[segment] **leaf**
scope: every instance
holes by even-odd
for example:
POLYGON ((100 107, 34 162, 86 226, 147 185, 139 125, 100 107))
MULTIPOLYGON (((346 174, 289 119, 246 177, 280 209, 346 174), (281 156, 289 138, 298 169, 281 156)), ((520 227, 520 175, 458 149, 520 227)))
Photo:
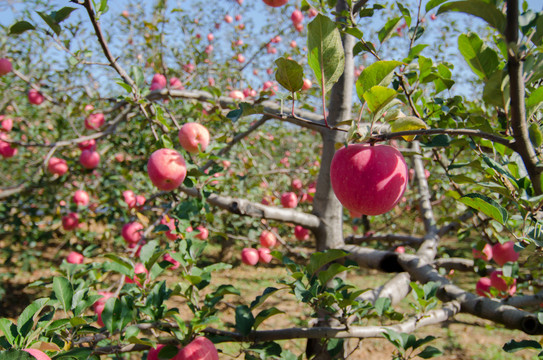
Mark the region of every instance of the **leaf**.
POLYGON ((275 307, 271 307, 263 310, 255 317, 254 326, 255 329, 264 321, 270 317, 275 315, 284 313, 285 312, 280 310, 275 307))
MULTIPOLYGON (((399 118, 392 122, 391 127, 391 132, 396 132, 414 130, 427 129, 428 127, 426 123, 422 119, 412 116, 405 116, 399 118)), ((401 137, 407 141, 412 141, 415 137, 415 135, 407 135, 401 137)))
POLYGON ((347 253, 341 250, 337 249, 331 249, 323 252, 317 252, 312 254, 310 258, 309 264, 306 269, 309 274, 313 275, 320 269, 327 264, 341 258, 346 257, 347 253))
POLYGON ((303 83, 303 70, 302 66, 293 60, 282 58, 280 58, 275 61, 275 63, 278 67, 275 75, 277 81, 281 85, 286 89, 291 92, 295 92, 301 90, 303 83))
POLYGON ((434 8, 438 6, 444 2, 449 0, 431 0, 429 1, 428 1, 425 7, 425 11, 428 12, 434 8))
POLYGON ((477 34, 473 33, 461 34, 458 39, 458 46, 461 53, 468 64, 475 74, 479 76, 481 79, 488 80, 497 68, 499 64, 498 55, 494 50, 484 44, 477 34))
POLYGON ((53 277, 53 289, 55 296, 60 302, 66 312, 72 308, 72 304, 73 290, 72 286, 68 279, 63 277, 53 277))
POLYGON ((503 350, 509 353, 513 353, 517 351, 529 348, 533 348, 534 349, 539 350, 543 349, 542 345, 538 342, 534 340, 524 340, 518 341, 514 340, 510 340, 510 341, 505 344, 504 343, 503 350))
POLYGON ((375 309, 375 313, 376 312, 378 316, 381 316, 390 308, 391 304, 391 299, 387 297, 381 297, 376 300, 374 305, 375 309))
POLYGON ((381 86, 373 86, 370 90, 366 91, 363 96, 367 103, 369 110, 374 113, 378 112, 382 107, 387 105, 391 101, 399 94, 393 89, 381 86))
POLYGON ((539 147, 542 145, 543 141, 543 135, 540 129, 538 124, 534 123, 531 123, 529 127, 529 136, 530 140, 535 147, 539 147))
POLYGON ((26 21, 20 21, 10 26, 9 30, 8 35, 19 35, 29 30, 36 30, 35 26, 30 23, 26 21))
POLYGON ((134 81, 135 82, 137 86, 141 88, 144 84, 144 75, 142 70, 141 67, 134 65, 131 66, 131 71, 134 81))
POLYGON ((64 7, 57 11, 54 11, 50 14, 53 18, 57 24, 59 24, 70 16, 71 13, 76 10, 76 8, 70 7, 64 7))
POLYGON ((396 67, 402 64, 402 62, 396 61, 379 61, 367 67, 363 71, 356 81, 356 87, 357 95, 362 102, 364 98, 363 96, 364 94, 373 87, 379 85, 388 86, 390 82, 389 76, 396 67))
POLYGON ((5 318, 0 318, 0 330, 6 338, 7 341, 12 345, 14 345, 14 340, 17 335, 16 327, 15 326, 9 319, 5 318))
POLYGON ((475 193, 471 193, 463 196, 459 199, 459 201, 472 208, 481 212, 495 220, 504 225, 508 218, 507 212, 502 206, 492 199, 483 195, 475 193))
POLYGON ((20 350, 11 350, 7 351, 4 351, 0 352, 0 359, 5 360, 36 360, 36 358, 28 353, 28 352, 20 350))
POLYGON ((141 248, 140 257, 140 258, 145 265, 151 258, 154 254, 158 246, 158 242, 155 240, 151 240, 153 241, 150 241, 141 248))
POLYGON ((50 299, 45 298, 41 298, 36 300, 25 308, 17 320, 17 329, 19 334, 24 338, 32 328, 34 324, 34 316, 40 313, 42 309, 46 306, 50 299))
POLYGON ((250 305, 250 308, 253 309, 259 306, 264 303, 265 300, 270 296, 276 292, 280 290, 279 289, 272 287, 268 287, 263 291, 262 295, 257 296, 250 305))
POLYGON ((390 37, 394 30, 397 24, 401 19, 401 17, 397 17, 387 21, 383 27, 379 30, 378 35, 379 41, 382 43, 390 37))
POLYGON ((504 89, 508 82, 508 76, 504 79, 502 71, 495 71, 490 77, 484 86, 483 93, 483 100, 488 104, 496 106, 503 108, 508 101, 505 97, 509 95, 504 93, 504 89))
POLYGON ((75 359, 80 360, 85 360, 89 359, 91 354, 93 351, 93 349, 87 348, 74 348, 70 350, 61 354, 55 356, 53 360, 73 360, 75 359))
POLYGON ((410 50, 408 55, 409 56, 404 59, 403 60, 404 63, 409 63, 425 49, 428 45, 429 44, 420 44, 413 46, 410 50))
POLYGON ((337 263, 332 263, 327 269, 320 272, 319 272, 318 276, 319 280, 322 285, 325 285, 333 278, 338 274, 347 270, 352 267, 347 267, 341 264, 337 263))
POLYGON ((537 111, 543 106, 543 87, 539 87, 533 91, 526 100, 526 104, 525 104, 527 111, 527 118, 530 119, 535 113, 537 111))
POLYGON ((336 27, 335 23, 325 16, 318 14, 308 25, 308 63, 314 72, 317 80, 324 92, 328 92, 344 71, 344 61, 345 63, 344 52, 340 32, 336 27))
POLYGON ((112 297, 107 300, 105 306, 101 315, 102 320, 106 328, 110 333, 114 333, 117 330, 121 330, 121 320, 122 306, 121 301, 117 298, 112 297))
POLYGON ((40 11, 36 11, 38 14, 48 25, 55 33, 58 36, 60 33, 61 29, 60 27, 54 19, 50 15, 40 11))
POLYGON ((248 306, 244 305, 237 305, 235 312, 236 326, 235 324, 236 331, 245 336, 249 334, 254 323, 255 319, 250 310, 248 306))
POLYGON ((498 30, 502 35, 505 31, 506 23, 505 15, 493 5, 485 1, 479 0, 468 0, 464 1, 459 1, 447 3, 440 7, 437 13, 438 15, 445 12, 454 11, 463 12, 480 18, 487 22, 491 26, 498 30))
POLYGON ((442 351, 432 346, 427 346, 423 351, 418 354, 418 356, 424 359, 428 359, 437 356, 442 355, 442 351))
POLYGON ((231 111, 225 116, 233 122, 235 122, 240 119, 239 118, 250 115, 263 113, 264 109, 263 106, 259 105, 255 105, 244 102, 243 102, 239 104, 239 108, 231 111))

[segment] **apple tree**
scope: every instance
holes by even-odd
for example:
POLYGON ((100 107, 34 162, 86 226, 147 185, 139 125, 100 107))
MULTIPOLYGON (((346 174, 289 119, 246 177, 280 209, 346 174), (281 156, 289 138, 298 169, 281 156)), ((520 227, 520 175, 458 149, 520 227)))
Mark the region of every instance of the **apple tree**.
MULTIPOLYGON (((1 275, 5 285, 19 272, 38 268, 45 273, 31 284, 39 293, 15 318, 0 318, 1 359, 92 359, 112 357, 159 359, 278 358, 354 358, 363 338, 385 338, 395 346, 392 359, 427 358, 441 355, 430 336, 418 338, 413 333, 422 327, 444 323, 462 312, 529 335, 543 335, 541 304, 542 189, 541 134, 543 14, 513 0, 370 2, 363 0, 253 0, 153 2, 78 0, 49 2, 27 1, 4 31, 0 53, 0 146, 2 183, 0 209, 4 266, 13 270, 1 275), (249 299, 233 284, 215 284, 213 275, 235 267, 280 266, 288 275, 249 299), (266 301, 285 291, 312 316, 308 324, 261 330, 284 312, 266 301), (346 275, 366 268, 395 275, 372 289, 353 286, 346 275), (296 354, 282 344, 288 339, 306 339, 305 351, 296 354), (412 311, 402 311, 396 306, 407 297, 413 298, 412 311), (465 272, 470 284, 455 282, 454 272, 465 272), (220 261, 209 256, 212 247, 220 261)), ((503 351, 543 350, 537 340, 510 340, 503 351)))

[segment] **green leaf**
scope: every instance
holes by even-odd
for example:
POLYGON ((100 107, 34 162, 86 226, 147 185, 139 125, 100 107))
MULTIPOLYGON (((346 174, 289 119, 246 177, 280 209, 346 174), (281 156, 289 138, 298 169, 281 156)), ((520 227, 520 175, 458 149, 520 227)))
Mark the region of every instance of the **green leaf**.
POLYGON ((55 33, 58 36, 60 33, 61 29, 60 27, 55 20, 55 19, 50 16, 50 15, 40 11, 36 11, 38 14, 48 25, 55 33))
POLYGON ((402 62, 396 61, 378 61, 365 68, 358 78, 356 82, 356 89, 358 97, 362 102, 364 93, 365 93, 373 87, 379 85, 387 87, 391 81, 391 74, 395 68, 402 64, 402 62))
POLYGON ((369 110, 374 113, 378 112, 383 106, 385 106, 397 96, 397 92, 393 89, 381 86, 373 86, 372 88, 364 93, 363 98, 366 100, 369 110))
POLYGON ((387 297, 381 297, 383 298, 379 298, 375 301, 374 308, 375 306, 375 311, 379 317, 380 316, 381 316, 390 308, 391 304, 391 299, 387 297))
POLYGON ((294 92, 301 90, 303 83, 303 69, 301 65, 296 62, 296 61, 284 58, 278 58, 275 62, 277 69, 275 77, 279 84, 289 91, 294 92))
POLYGON ((141 88, 144 84, 144 76, 141 67, 134 65, 132 65, 131 70, 131 71, 134 81, 139 88, 141 88))
POLYGON ((244 305, 238 305, 235 310, 235 315, 236 323, 235 327, 238 332, 244 336, 249 334, 254 323, 255 323, 255 319, 248 306, 244 305))
POLYGON ((466 13, 480 18, 487 22, 491 26, 498 30, 502 35, 505 31, 506 23, 506 16, 492 4, 482 0, 466 0, 464 1, 459 1, 447 3, 440 7, 437 14, 439 14, 450 11, 456 11, 466 13))
POLYGON ((437 356, 442 355, 442 351, 432 346, 427 346, 423 351, 418 354, 418 356, 424 359, 428 359, 437 356))
POLYGON ((543 349, 542 345, 538 342, 534 340, 524 340, 518 341, 514 340, 510 340, 510 341, 505 344, 504 343, 503 350, 509 353, 513 353, 517 351, 529 348, 539 350, 543 349))
POLYGON ((140 257, 140 258, 145 265, 151 258, 154 254, 158 246, 158 241, 154 240, 150 241, 141 248, 140 257))
MULTIPOLYGON (((392 122, 391 127, 391 132, 396 132, 414 130, 427 129, 428 127, 426 123, 422 119, 412 116, 405 116, 399 118, 392 122)), ((409 135, 401 137, 407 141, 412 141, 415 137, 415 135, 409 135)))
POLYGON ((20 335, 24 337, 29 333, 32 328, 34 324, 34 316, 39 315, 42 309, 46 306, 49 301, 50 300, 46 298, 41 298, 43 299, 38 299, 26 307, 20 315, 17 321, 17 330, 20 335))
POLYGON ((459 201, 472 208, 481 212, 502 224, 503 225, 505 224, 508 218, 507 212, 502 206, 492 199, 483 195, 475 193, 471 193, 463 196, 459 199, 459 201))
POLYGON ((132 93, 132 87, 128 84, 123 81, 125 80, 116 80, 116 83, 125 89, 128 93, 132 93))
POLYGON ((434 8, 438 6, 444 2, 449 0, 431 0, 429 1, 428 1, 425 7, 425 11, 428 12, 434 8))
POLYGON ((9 30, 8 35, 18 35, 24 33, 25 31, 32 30, 36 30, 35 26, 30 23, 26 21, 20 21, 10 26, 9 30))
POLYGON ((263 113, 264 109, 263 106, 259 105, 255 105, 244 102, 243 102, 239 104, 239 108, 231 111, 225 116, 233 122, 235 122, 240 119, 239 118, 250 115, 263 113))
POLYGON ((417 45, 416 45, 411 48, 409 54, 407 55, 409 56, 404 59, 403 60, 404 63, 409 63, 425 49, 428 45, 429 44, 419 44, 417 45))
POLYGON ((495 71, 490 77, 484 86, 483 93, 483 100, 488 104, 496 106, 503 108, 508 101, 508 92, 504 91, 508 83, 509 79, 507 75, 504 79, 504 73, 501 71, 495 71))
POLYGON ((378 33, 378 37, 381 43, 382 43, 389 38, 392 34, 398 23, 401 19, 401 17, 397 17, 387 21, 384 26, 380 29, 378 33))
POLYGON ((76 8, 70 7, 64 7, 58 11, 54 11, 50 14, 56 23, 59 24, 70 16, 71 13, 76 10, 76 8))
POLYGON ((117 298, 111 298, 106 301, 105 306, 101 315, 102 320, 106 328, 110 333, 114 333, 117 330, 121 330, 121 322, 122 306, 121 301, 117 298))
POLYGON ((285 312, 273 307, 262 310, 255 318, 254 324, 254 328, 257 329, 260 324, 267 319, 272 316, 283 313, 285 312))
POLYGON ((14 324, 8 319, 4 318, 0 318, 0 330, 6 338, 7 341, 12 345, 14 345, 14 341, 17 334, 16 328, 14 324))
POLYGON ((55 356, 53 360, 75 360, 73 359, 81 360, 85 360, 89 359, 93 351, 93 349, 87 348, 74 348, 70 350, 55 356))
POLYGON ((324 92, 328 92, 344 71, 344 52, 340 33, 333 21, 319 13, 308 25, 308 63, 314 72, 317 80, 324 92))
POLYGON ((268 287, 263 291, 262 295, 257 296, 250 305, 250 309, 254 309, 264 303, 265 300, 276 292, 280 290, 279 289, 272 287, 268 287))
POLYGON ((306 269, 309 274, 313 275, 320 269, 327 264, 341 258, 346 257, 347 253, 341 250, 337 249, 331 249, 323 252, 319 252, 313 253, 310 257, 309 264, 306 269))
POLYGON ((347 270, 352 267, 347 267, 341 264, 337 263, 332 263, 327 269, 320 272, 319 272, 318 276, 319 280, 322 285, 325 285, 333 278, 338 274, 343 272, 347 270))
POLYGON ((540 86, 531 93, 526 100, 527 118, 530 119, 543 105, 543 87, 540 86))
POLYGON ((542 145, 543 141, 543 135, 540 129, 538 124, 534 123, 531 123, 529 127, 529 136, 530 140, 535 147, 539 147, 542 145))
POLYGON ((73 290, 72 286, 68 279, 63 277, 53 277, 53 290, 56 297, 60 302, 66 312, 72 308, 72 304, 73 290))
POLYGON ((111 253, 103 256, 109 259, 114 261, 117 264, 121 265, 121 266, 124 270, 121 272, 126 275, 130 275, 132 273, 133 269, 133 264, 128 260, 115 254, 111 253))
POLYGON ((499 64, 499 60, 496 51, 486 46, 476 33, 471 33, 467 34, 461 34, 458 39, 458 46, 461 53, 468 64, 475 74, 479 76, 481 79, 488 80, 497 68, 499 64))
POLYGON ((4 351, 0 352, 0 359, 5 360, 36 360, 36 358, 28 353, 28 352, 20 350, 7 350, 9 351, 4 351))

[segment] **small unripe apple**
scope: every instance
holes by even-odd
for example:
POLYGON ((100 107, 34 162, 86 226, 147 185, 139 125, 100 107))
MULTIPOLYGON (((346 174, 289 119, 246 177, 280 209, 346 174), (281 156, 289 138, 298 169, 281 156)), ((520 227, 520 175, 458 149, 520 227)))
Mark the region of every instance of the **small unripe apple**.
POLYGON ((281 195, 281 203, 283 207, 288 208, 294 208, 298 205, 298 200, 296 194, 292 192, 286 192, 281 195))
POLYGON ((310 89, 312 87, 312 83, 311 80, 307 79, 305 79, 303 80, 302 91, 304 91, 310 89))
POLYGON ((87 192, 83 190, 76 190, 73 196, 73 201, 78 205, 83 206, 87 206, 89 202, 89 196, 87 192))
POLYGON ((289 1, 287 0, 263 0, 264 3, 269 6, 274 7, 279 7, 284 5, 289 1))
POLYGON ((30 89, 28 93, 28 99, 31 104, 36 105, 40 105, 44 100, 44 96, 38 91, 34 89, 30 89))
POLYGON ((219 360, 218 352, 213 343, 208 339, 204 337, 197 337, 190 343, 186 346, 180 350, 175 358, 177 360, 219 360))
POLYGON ((309 230, 299 225, 297 225, 294 230, 294 234, 297 240, 304 241, 309 239, 309 230))
POLYGON ((133 243, 131 244, 137 243, 139 242, 142 236, 141 230, 143 230, 143 225, 138 222, 132 222, 124 225, 121 231, 121 234, 124 239, 127 243, 133 243))
POLYGON ((508 262, 513 262, 518 261, 519 255, 514 249, 514 241, 509 241, 503 244, 499 243, 495 244, 492 248, 492 253, 494 261, 500 266, 504 265, 508 262))
POLYGON ((151 91, 158 90, 162 89, 162 88, 166 87, 166 81, 167 81, 165 76, 157 73, 157 74, 154 75, 152 80, 150 89, 151 91))
POLYGON ((503 277, 503 272, 500 270, 496 270, 491 273, 490 277, 490 281, 491 287, 492 287, 503 293, 507 293, 512 296, 516 291, 516 279, 513 279, 512 285, 508 285, 504 278, 503 277))
POLYGON ((493 256, 492 247, 491 245, 487 243, 483 248, 482 251, 480 251, 474 248, 472 251, 473 257, 476 259, 481 259, 485 261, 489 261, 491 260, 493 256))
POLYGON ((486 277, 481 277, 478 281, 476 285, 476 293, 480 296, 490 297, 490 292, 491 282, 490 278, 486 277))
POLYGON ((51 360, 51 358, 46 354, 42 351, 37 349, 24 349, 22 350, 28 353, 38 360, 51 360))
POLYGON ((96 151, 89 149, 85 150, 83 150, 80 156, 80 161, 81 165, 87 169, 93 169, 97 167, 100 161, 100 154, 96 151))
POLYGON ((89 130, 98 130, 104 125, 105 121, 105 117, 103 113, 92 113, 94 114, 89 114, 85 119, 84 124, 85 128, 89 130))
POLYGON ((244 63, 245 61, 245 56, 242 54, 237 54, 236 59, 239 63, 244 63))
POLYGON ((201 226, 196 227, 196 231, 197 230, 200 232, 195 237, 201 240, 205 240, 208 238, 209 234, 209 233, 208 229, 203 226, 199 225, 201 226))
POLYGON ((270 248, 275 246, 277 241, 275 236, 272 232, 265 230, 263 230, 260 236, 259 241, 260 239, 260 244, 264 247, 270 248))
POLYGON ((54 157, 49 158, 48 167, 48 171, 53 174, 57 174, 57 175, 61 176, 67 172, 68 170, 68 166, 66 160, 54 157))
POLYGON ((72 213, 62 217, 62 225, 64 229, 64 230, 69 231, 76 229, 79 225, 79 215, 76 213, 72 212, 72 213))
POLYGON ((241 100, 245 99, 245 96, 243 92, 239 90, 233 90, 229 93, 229 97, 231 97, 233 99, 241 100))
POLYGON ((259 255, 259 262, 264 263, 270 263, 273 258, 272 254, 271 256, 271 251, 269 248, 265 247, 261 248, 260 248, 257 250, 259 255))
POLYGON ((72 251, 67 255, 66 261, 69 263, 74 264, 82 264, 84 261, 84 256, 78 252, 72 251))
POLYGON ((193 122, 189 122, 184 124, 179 131, 178 136, 181 145, 184 149, 190 153, 197 153, 201 150, 201 151, 205 151, 209 143, 210 137, 209 133, 206 127, 198 123, 193 122))
POLYGON ((231 16, 227 14, 227 15, 224 16, 224 21, 227 23, 232 23, 233 19, 232 16, 231 16))
POLYGON ((244 248, 241 253, 241 259, 244 264, 251 265, 255 265, 258 263, 259 259, 259 254, 257 250, 253 248, 244 248))
POLYGON ((338 150, 334 156, 331 165, 330 174, 332 187, 336 196, 346 209, 366 215, 379 215, 388 212, 400 201, 406 188, 408 179, 408 169, 402 154, 395 148, 385 145, 352 144, 338 150))
POLYGON ((186 176, 186 165, 182 156, 176 151, 172 149, 163 148, 153 152, 148 161, 147 168, 148 175, 153 184, 159 189, 165 191, 170 191, 180 186, 183 182, 186 176))
POLYGON ((209 33, 207 36, 207 40, 210 42, 214 40, 214 36, 213 33, 209 33))
POLYGON ((309 17, 313 17, 317 16, 318 12, 315 8, 310 8, 308 11, 308 15, 309 17))
POLYGON ((10 60, 6 58, 0 58, 0 76, 6 75, 12 71, 12 65, 10 60))
POLYGON ((291 15, 291 19, 294 25, 298 24, 302 22, 304 17, 301 11, 296 9, 296 10, 293 11, 291 15))

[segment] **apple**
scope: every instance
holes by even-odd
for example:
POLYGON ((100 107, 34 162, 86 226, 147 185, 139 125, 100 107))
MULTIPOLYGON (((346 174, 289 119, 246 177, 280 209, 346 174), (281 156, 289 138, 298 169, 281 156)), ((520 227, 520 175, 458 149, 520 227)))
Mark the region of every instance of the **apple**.
POLYGON ((180 186, 185 179, 187 171, 185 162, 182 156, 175 150, 166 148, 162 148, 152 153, 148 161, 147 168, 148 175, 153 184, 160 190, 166 191, 170 191, 180 186))
POLYGON ((516 291, 516 279, 513 279, 512 285, 508 285, 504 278, 503 277, 503 272, 500 270, 494 270, 490 275, 490 281, 491 287, 492 287, 503 293, 507 293, 512 296, 516 291))
POLYGON ((483 248, 482 251, 480 251, 474 248, 472 251, 473 257, 476 259, 481 259, 485 261, 489 261, 491 260, 493 256, 492 247, 491 245, 487 243, 483 248))
POLYGON ((231 16, 227 14, 227 15, 224 16, 224 21, 227 23, 232 23, 233 19, 232 16, 231 16))
POLYGON ((275 236, 272 232, 265 230, 263 230, 260 236, 260 244, 264 247, 270 248, 276 245, 276 241, 277 241, 275 236))
POLYGON ((68 170, 68 166, 66 160, 55 157, 51 157, 49 160, 48 165, 48 171, 53 174, 57 174, 57 175, 61 176, 67 172, 68 170))
POLYGON ((144 284, 148 282, 149 278, 148 277, 149 273, 144 264, 142 263, 136 263, 135 267, 134 265, 134 270, 135 276, 132 278, 125 276, 125 282, 128 283, 136 283, 140 288, 142 285, 138 276, 138 274, 146 274, 144 284))
POLYGON ((318 11, 314 8, 310 8, 308 11, 308 16, 311 17, 315 17, 318 13, 318 11))
POLYGON ((214 39, 214 35, 213 33, 209 33, 207 36, 207 40, 210 42, 212 42, 214 39))
POLYGON ((298 191, 302 189, 303 185, 302 181, 299 179, 293 179, 291 183, 291 188, 296 191, 298 191))
POLYGON ((158 90, 162 89, 162 88, 166 87, 166 81, 167 81, 165 76, 161 74, 158 73, 153 76, 150 89, 151 91, 158 90))
POLYGON ((66 260, 67 262, 73 264, 82 264, 84 261, 84 256, 78 252, 72 251, 67 255, 66 260))
POLYGON ((490 278, 486 277, 481 277, 478 281, 476 285, 476 293, 480 296, 490 297, 490 292, 491 282, 490 278))
POLYGON ((100 155, 97 151, 89 149, 87 149, 82 151, 79 161, 80 161, 81 165, 87 169, 93 169, 97 167, 100 161, 100 155))
POLYGON ((131 190, 124 190, 122 194, 125 202, 128 206, 129 208, 133 208, 136 206, 136 202, 137 202, 135 193, 131 190))
POLYGON ((132 222, 124 225, 121 231, 121 234, 124 239, 127 243, 132 244, 138 243, 141 239, 142 235, 141 230, 143 230, 143 225, 138 222, 132 222))
POLYGON ((78 142, 78 146, 80 150, 95 149, 96 147, 96 143, 95 139, 89 139, 91 140, 86 140, 79 143, 78 142))
POLYGON ((435 14, 431 14, 430 16, 431 20, 436 20, 437 16, 435 14))
POLYGON ((244 264, 250 265, 254 265, 258 263, 259 259, 259 255, 258 250, 257 250, 253 248, 244 248, 241 253, 241 259, 244 264))
POLYGON ((6 75, 12 71, 12 65, 10 60, 6 58, 0 58, 0 76, 6 75))
POLYGON ((264 3, 269 6, 274 7, 279 7, 284 5, 289 1, 287 0, 263 0, 264 3))
POLYGON ((167 226, 171 230, 166 231, 165 234, 168 239, 173 241, 181 237, 179 234, 174 234, 171 232, 176 230, 174 219, 172 219, 168 217, 162 217, 160 223, 167 226))
POLYGON ((295 40, 292 40, 290 43, 290 47, 294 49, 297 47, 297 44, 295 40))
POLYGON ((309 230, 299 225, 297 225, 294 230, 294 234, 297 240, 304 241, 309 239, 309 230))
POLYGON ((136 207, 140 207, 144 205, 146 201, 146 200, 145 196, 141 195, 137 195, 136 198, 136 207))
POLYGON ((230 98, 240 100, 244 100, 245 98, 245 96, 243 92, 239 90, 232 90, 229 94, 229 96, 230 98))
POLYGON ((201 225, 196 228, 199 232, 195 237, 202 240, 206 240, 208 238, 209 234, 209 233, 208 229, 201 225))
POLYGON ((97 322, 99 326, 103 327, 105 325, 104 324, 101 317, 103 310, 104 310, 106 301, 110 298, 115 296, 115 294, 107 291, 98 291, 98 294, 103 296, 97 300, 93 305, 93 309, 97 315, 97 322))
POLYGON ((72 213, 62 217, 62 225, 64 229, 64 230, 69 231, 76 229, 79 225, 79 215, 76 213, 72 212, 72 213))
POLYGON ((408 179, 408 169, 403 156, 396 148, 386 145, 351 144, 338 150, 332 160, 330 174, 332 187, 336 196, 346 209, 366 215, 379 215, 388 212, 400 201, 406 188, 408 179))
POLYGON ((46 354, 42 351, 37 349, 23 349, 23 351, 27 352, 38 360, 51 360, 51 358, 46 354))
POLYGON ((0 131, 8 132, 12 130, 13 126, 13 120, 2 115, 0 115, 1 124, 0 127, 0 131))
POLYGON ((293 192, 286 192, 281 195, 281 203, 283 207, 288 208, 294 208, 298 205, 298 200, 296 194, 293 192))
POLYGON ((197 337, 191 342, 186 346, 181 349, 177 354, 175 358, 177 360, 219 360, 218 352, 213 343, 208 339, 204 337, 197 337))
POLYGON ((173 270, 177 269, 180 267, 180 263, 177 260, 173 259, 173 258, 170 254, 166 253, 163 257, 164 260, 171 263, 172 265, 170 268, 173 270))
POLYGON ((245 61, 245 56, 242 54, 237 54, 236 59, 239 63, 244 63, 245 61))
POLYGON ((509 241, 503 244, 499 243, 495 244, 492 248, 492 255, 495 262, 500 266, 504 265, 508 262, 513 262, 518 261, 519 255, 514 249, 514 241, 509 241))
POLYGON ((294 25, 296 25, 302 22, 304 18, 303 14, 302 13, 300 10, 297 9, 293 11, 291 15, 291 19, 294 25))
POLYGON ((210 137, 209 133, 206 127, 198 123, 193 122, 189 122, 184 124, 179 131, 178 135, 179 141, 181 145, 184 149, 190 153, 197 153, 201 150, 201 151, 205 151, 209 143, 210 137))
POLYGON ((89 202, 89 196, 87 192, 83 190, 76 190, 73 196, 73 202, 81 206, 87 206, 89 202))
POLYGON ((171 77, 169 81, 170 85, 170 88, 176 90, 183 90, 184 88, 183 84, 182 83, 179 78, 175 77, 171 77))
POLYGON ((38 91, 34 89, 30 89, 28 93, 28 99, 31 104, 36 105, 40 105, 44 100, 44 96, 38 91))
POLYGON ((405 247, 403 246, 397 246, 394 251, 397 253, 401 253, 399 254, 405 253, 405 247))
POLYGON ((242 16, 241 14, 237 14, 235 17, 235 20, 239 22, 240 20, 241 22, 242 16))
POLYGON ((89 130, 97 130, 101 128, 104 124, 105 122, 105 118, 103 113, 92 113, 94 114, 89 114, 85 119, 84 124, 85 128, 89 130))
POLYGON ((304 91, 310 89, 312 87, 312 83, 311 80, 307 79, 304 79, 303 82, 302 89, 300 90, 304 91))
POLYGON ((257 250, 259 255, 259 262, 264 263, 270 263, 273 258, 273 257, 270 252, 272 251, 269 248, 265 247, 261 248, 260 248, 257 250))

